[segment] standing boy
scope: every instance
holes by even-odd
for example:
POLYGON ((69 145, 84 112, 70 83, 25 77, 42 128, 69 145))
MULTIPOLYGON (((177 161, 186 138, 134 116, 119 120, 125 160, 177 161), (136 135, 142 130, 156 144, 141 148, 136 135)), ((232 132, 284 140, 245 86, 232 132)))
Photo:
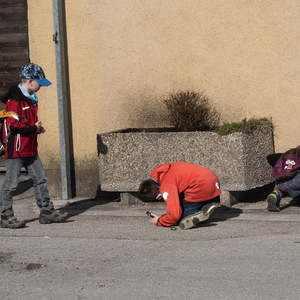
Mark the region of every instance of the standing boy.
POLYGON ((173 163, 166 163, 155 168, 151 173, 149 179, 142 182, 139 189, 140 193, 149 198, 163 199, 166 203, 166 214, 159 217, 151 212, 151 223, 160 226, 170 227, 178 224, 181 229, 190 229, 209 219, 218 205, 220 192, 219 182, 217 176, 209 169, 202 166, 185 162, 175 162, 173 163))
POLYGON ((2 101, 4 102, 6 111, 10 111, 14 112, 18 115, 19 119, 9 118, 5 119, 2 133, 3 139, 7 145, 4 153, 6 170, 6 175, 0 193, 0 206, 1 218, 0 227, 7 228, 21 228, 25 226, 25 222, 17 219, 14 215, 12 194, 17 189, 18 181, 18 176, 22 167, 25 167, 32 178, 35 191, 36 203, 40 209, 39 222, 43 224, 57 222, 62 222, 67 218, 67 214, 62 214, 54 209, 47 187, 47 179, 41 162, 38 153, 38 147, 37 138, 39 134, 43 134, 45 130, 37 115, 38 109, 38 98, 36 94, 41 87, 51 85, 50 81, 46 79, 43 70, 40 66, 33 63, 27 63, 21 69, 19 74, 20 82, 18 85, 12 87, 2 101))

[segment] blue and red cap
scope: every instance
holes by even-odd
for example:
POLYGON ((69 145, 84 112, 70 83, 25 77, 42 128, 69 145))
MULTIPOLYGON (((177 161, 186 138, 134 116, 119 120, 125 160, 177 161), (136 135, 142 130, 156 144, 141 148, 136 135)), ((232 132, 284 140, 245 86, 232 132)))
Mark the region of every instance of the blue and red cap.
POLYGON ((39 65, 32 63, 27 63, 21 67, 19 74, 19 77, 25 79, 32 79, 36 81, 37 81, 40 86, 49 86, 52 84, 47 78, 46 80, 45 74, 43 70, 39 65))

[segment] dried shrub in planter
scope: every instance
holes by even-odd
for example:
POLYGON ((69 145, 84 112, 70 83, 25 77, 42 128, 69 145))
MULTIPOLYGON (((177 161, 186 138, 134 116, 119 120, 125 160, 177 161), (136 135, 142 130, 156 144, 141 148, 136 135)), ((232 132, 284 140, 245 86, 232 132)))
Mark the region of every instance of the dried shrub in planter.
POLYGON ((170 123, 178 130, 183 131, 203 131, 214 130, 219 127, 220 119, 220 115, 215 109, 209 102, 209 98, 201 92, 196 93, 192 91, 184 91, 169 95, 167 99, 163 99, 163 103, 165 104, 168 111, 168 115, 170 123))

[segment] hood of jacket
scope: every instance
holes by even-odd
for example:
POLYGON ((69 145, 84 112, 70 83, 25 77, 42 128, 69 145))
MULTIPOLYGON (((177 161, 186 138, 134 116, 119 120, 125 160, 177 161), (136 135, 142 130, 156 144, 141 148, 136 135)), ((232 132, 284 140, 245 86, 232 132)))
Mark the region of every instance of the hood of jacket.
POLYGON ((18 86, 19 85, 16 85, 11 87, 5 96, 1 97, 1 101, 4 103, 11 99, 13 100, 20 101, 27 101, 31 102, 31 100, 25 96, 24 96, 22 92, 18 86))
POLYGON ((150 173, 150 177, 156 181, 156 182, 161 183, 163 179, 163 178, 167 173, 171 167, 171 165, 170 163, 166 163, 157 167, 150 173))

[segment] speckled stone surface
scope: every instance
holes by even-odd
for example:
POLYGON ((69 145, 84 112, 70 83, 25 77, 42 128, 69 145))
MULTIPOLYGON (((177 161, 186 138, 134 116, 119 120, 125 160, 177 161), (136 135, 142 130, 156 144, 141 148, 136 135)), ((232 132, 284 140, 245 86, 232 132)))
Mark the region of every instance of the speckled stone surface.
POLYGON ((271 169, 266 160, 267 155, 274 152, 273 133, 271 127, 263 126, 249 134, 239 132, 224 136, 211 132, 148 132, 136 129, 123 131, 98 134, 97 139, 99 158, 100 186, 102 190, 124 192, 137 191, 141 180, 145 179, 154 167, 166 162, 185 161, 205 166, 211 169, 218 175, 223 190, 232 191, 244 191, 271 183, 273 179, 271 173, 271 169))

